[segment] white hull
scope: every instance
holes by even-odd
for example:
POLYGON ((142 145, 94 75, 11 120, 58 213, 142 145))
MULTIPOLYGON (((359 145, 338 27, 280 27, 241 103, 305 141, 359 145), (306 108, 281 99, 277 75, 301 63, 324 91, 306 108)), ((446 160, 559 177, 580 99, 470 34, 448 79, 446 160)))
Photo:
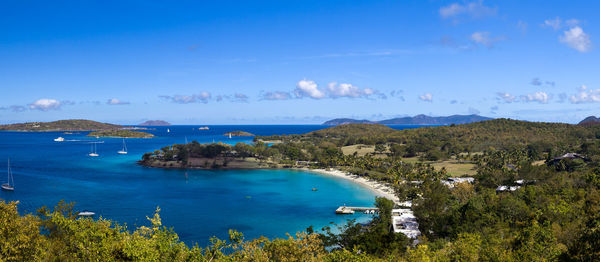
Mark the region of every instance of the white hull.
POLYGON ((87 155, 89 155, 89 156, 93 157, 97 157, 100 155, 95 153, 91 153, 87 155))
POLYGON ((14 187, 13 187, 8 184, 2 184, 1 188, 4 190, 10 191, 14 191, 14 187))
POLYGON ((124 154, 122 155, 129 153, 125 151, 119 151, 116 153, 120 154, 124 154))
POLYGON ((82 211, 84 212, 79 212, 78 215, 81 216, 94 216, 95 214, 94 212, 88 211, 82 211))

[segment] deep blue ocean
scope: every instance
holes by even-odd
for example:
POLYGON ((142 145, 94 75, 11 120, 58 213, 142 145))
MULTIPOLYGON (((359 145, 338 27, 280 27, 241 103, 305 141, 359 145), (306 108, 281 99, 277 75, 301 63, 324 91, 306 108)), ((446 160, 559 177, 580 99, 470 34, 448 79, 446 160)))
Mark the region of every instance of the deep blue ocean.
MULTIPOLYGON (((339 205, 360 206, 372 206, 374 202, 374 192, 347 180, 313 173, 289 170, 228 170, 224 171, 190 170, 169 170, 143 167, 136 164, 143 154, 173 144, 196 140, 201 143, 218 142, 233 144, 240 142, 252 143, 249 137, 234 137, 230 139, 222 134, 240 129, 258 135, 299 134, 325 128, 321 125, 254 125, 230 126, 209 126, 211 130, 198 130, 198 126, 182 126, 154 127, 147 131, 158 136, 151 139, 126 139, 129 154, 125 155, 116 154, 122 147, 122 138, 92 138, 84 136, 89 132, 76 132, 70 135, 59 132, 0 132, 0 182, 6 182, 6 160, 10 158, 16 189, 12 192, 0 191, 0 198, 9 201, 19 201, 19 213, 33 213, 42 206, 52 207, 62 200, 75 203, 76 210, 89 210, 104 218, 110 219, 131 229, 144 225, 150 225, 145 216, 152 216, 158 205, 161 209, 160 215, 165 226, 172 227, 182 240, 189 244, 197 243, 204 247, 212 236, 226 238, 228 229, 236 229, 244 233, 247 239, 263 236, 273 238, 303 230, 312 225, 317 229, 335 223, 345 223, 346 219, 354 218, 361 222, 368 221, 371 216, 362 214, 347 216, 336 215, 334 211, 339 205), (98 157, 89 157, 91 142, 102 142, 97 144, 98 157), (65 138, 64 142, 52 141, 59 136, 65 138), (311 191, 314 186, 319 191, 311 191)), ((391 126, 398 129, 413 128, 418 126, 391 126)))

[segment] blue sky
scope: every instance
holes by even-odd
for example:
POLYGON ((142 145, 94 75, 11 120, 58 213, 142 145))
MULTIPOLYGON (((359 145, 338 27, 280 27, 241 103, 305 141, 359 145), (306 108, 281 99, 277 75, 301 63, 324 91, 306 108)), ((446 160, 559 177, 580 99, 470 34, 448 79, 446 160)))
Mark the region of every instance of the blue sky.
POLYGON ((137 123, 149 119, 162 119, 177 124, 311 124, 338 117, 366 118, 375 120, 408 115, 425 114, 434 116, 477 113, 486 116, 542 121, 575 123, 589 115, 597 115, 600 103, 600 83, 598 47, 600 2, 591 1, 308 1, 139 1, 0 1, 0 123, 81 118, 125 124, 137 123))

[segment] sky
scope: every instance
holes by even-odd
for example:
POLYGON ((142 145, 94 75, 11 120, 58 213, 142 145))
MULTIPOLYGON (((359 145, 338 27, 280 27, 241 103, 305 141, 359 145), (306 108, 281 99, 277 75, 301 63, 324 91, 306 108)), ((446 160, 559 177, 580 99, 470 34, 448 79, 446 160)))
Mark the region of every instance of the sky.
POLYGON ((468 114, 536 121, 576 123, 600 110, 600 75, 599 71, 600 1, 444 1, 408 0, 404 1, 348 0, 223 1, 47 1, 7 0, 0 2, 0 124, 30 121, 50 121, 62 119, 87 119, 122 124, 136 124, 153 118, 180 124, 318 124, 326 120, 343 117, 376 120, 421 114, 433 116, 468 114))

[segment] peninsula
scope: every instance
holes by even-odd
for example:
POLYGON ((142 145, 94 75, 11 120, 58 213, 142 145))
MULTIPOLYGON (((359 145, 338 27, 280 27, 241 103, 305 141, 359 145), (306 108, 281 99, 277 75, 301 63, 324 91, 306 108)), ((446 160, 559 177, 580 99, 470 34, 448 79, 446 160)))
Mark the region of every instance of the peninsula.
POLYGON ((239 143, 233 146, 227 144, 219 143, 201 144, 194 140, 192 143, 184 144, 177 144, 165 147, 160 150, 144 154, 138 163, 145 166, 164 168, 179 168, 202 169, 251 169, 276 168, 280 166, 265 159, 260 159, 252 152, 253 146, 243 143, 239 143))
POLYGON ((72 120, 63 120, 48 122, 36 122, 20 123, 4 125, 0 125, 0 131, 12 131, 35 132, 64 131, 93 131, 110 130, 119 129, 123 126, 111 124, 98 122, 90 120, 74 119, 72 120))
POLYGON ((104 137, 125 138, 150 138, 154 137, 154 135, 149 133, 138 131, 126 130, 122 130, 116 129, 114 130, 108 130, 96 131, 92 132, 87 135, 89 137, 104 137))

